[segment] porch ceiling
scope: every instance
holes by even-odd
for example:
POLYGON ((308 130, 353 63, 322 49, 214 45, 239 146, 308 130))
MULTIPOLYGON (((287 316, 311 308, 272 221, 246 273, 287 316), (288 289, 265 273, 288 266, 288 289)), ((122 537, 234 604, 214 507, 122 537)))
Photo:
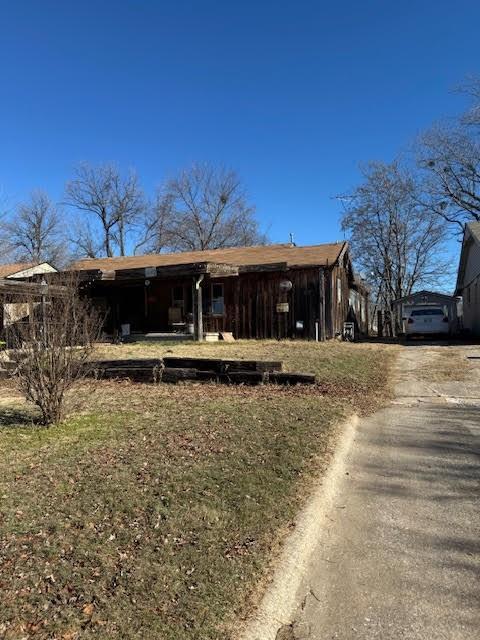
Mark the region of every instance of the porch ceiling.
POLYGON ((207 275, 213 278, 239 276, 239 268, 237 265, 223 264, 219 264, 211 262, 203 262, 178 265, 129 269, 124 269, 116 271, 104 270, 94 270, 86 272, 81 272, 82 279, 90 279, 108 281, 123 281, 162 278, 192 277, 200 275, 207 275))

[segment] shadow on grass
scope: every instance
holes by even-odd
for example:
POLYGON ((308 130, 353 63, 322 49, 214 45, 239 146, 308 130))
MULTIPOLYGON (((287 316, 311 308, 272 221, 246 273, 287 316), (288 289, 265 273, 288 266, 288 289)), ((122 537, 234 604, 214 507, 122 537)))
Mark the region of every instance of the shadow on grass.
POLYGON ((42 428, 37 415, 31 411, 15 407, 2 407, 0 410, 0 430, 5 429, 22 429, 30 427, 33 428, 42 428))

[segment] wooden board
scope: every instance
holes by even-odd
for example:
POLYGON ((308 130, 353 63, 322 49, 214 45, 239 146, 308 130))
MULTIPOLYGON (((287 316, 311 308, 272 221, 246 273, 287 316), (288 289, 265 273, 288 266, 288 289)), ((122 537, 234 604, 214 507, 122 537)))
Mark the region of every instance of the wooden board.
POLYGON ((219 373, 234 371, 282 371, 282 361, 239 360, 231 360, 204 358, 166 357, 163 360, 165 366, 173 368, 194 368, 205 371, 215 371, 219 373))
POLYGON ((106 368, 94 369, 91 375, 99 379, 129 379, 138 382, 148 382, 152 383, 157 381, 159 377, 158 374, 158 369, 153 367, 148 368, 142 367, 129 367, 123 368, 116 367, 112 368, 106 368))
POLYGON ((271 382, 270 383, 286 385, 315 383, 315 375, 308 373, 282 372, 282 362, 270 361, 256 361, 228 360, 201 358, 180 358, 169 357, 162 359, 148 359, 101 361, 89 364, 89 375, 101 379, 129 379, 134 381, 155 383, 162 382, 168 382, 175 383, 183 380, 212 381, 230 384, 246 384, 253 385, 271 382))
POLYGON ((115 368, 144 367, 163 366, 163 360, 160 358, 144 358, 140 359, 129 359, 107 360, 101 360, 95 361, 91 363, 95 368, 107 368, 111 369, 115 368))
POLYGON ((175 383, 184 380, 196 380, 198 372, 196 369, 188 368, 165 368, 159 372, 159 381, 164 382, 175 383))
POLYGON ((233 371, 233 372, 221 374, 219 376, 219 381, 229 384, 240 384, 257 385, 263 383, 265 374, 259 371, 233 371))

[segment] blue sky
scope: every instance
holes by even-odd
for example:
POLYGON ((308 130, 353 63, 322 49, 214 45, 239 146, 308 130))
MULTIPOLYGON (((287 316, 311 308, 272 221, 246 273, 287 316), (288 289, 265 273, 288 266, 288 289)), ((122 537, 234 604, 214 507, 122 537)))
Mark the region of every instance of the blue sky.
POLYGON ((442 116, 454 115, 465 107, 461 98, 451 91, 466 75, 479 72, 478 26, 480 22, 480 2, 415 1, 267 2, 117 0, 45 1, 0 0, 0 189, 13 205, 35 188, 45 188, 56 201, 61 199, 64 185, 78 161, 115 162, 125 169, 135 167, 148 194, 168 175, 195 161, 207 161, 235 168, 244 180, 261 222, 273 241, 287 241, 291 231, 300 245, 342 239, 338 222, 340 206, 333 196, 346 192, 358 181, 358 163, 372 159, 390 160, 411 142, 415 134, 442 116))

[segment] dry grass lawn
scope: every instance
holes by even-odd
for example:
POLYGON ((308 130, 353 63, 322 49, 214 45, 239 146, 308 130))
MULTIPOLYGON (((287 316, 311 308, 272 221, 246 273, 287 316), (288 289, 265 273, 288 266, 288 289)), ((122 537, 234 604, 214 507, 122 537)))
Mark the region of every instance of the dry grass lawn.
POLYGON ((467 357, 472 351, 472 347, 463 347, 458 347, 428 347, 428 357, 425 358, 425 362, 418 367, 417 374, 421 379, 433 382, 462 382, 478 376, 478 363, 475 361, 470 361, 467 357))
POLYGON ((290 526, 312 480, 327 462, 332 450, 336 425, 354 410, 371 411, 385 400, 394 350, 372 345, 251 342, 230 344, 130 345, 100 348, 98 357, 156 356, 170 350, 179 355, 282 359, 289 370, 313 371, 319 376, 316 388, 238 387, 211 384, 149 385, 107 381, 80 384, 72 395, 78 409, 62 424, 47 430, 34 426, 35 413, 21 401, 7 383, 0 388, 0 584, 0 638, 5 640, 34 639, 100 639, 216 640, 234 638, 236 622, 248 613, 273 551, 290 526))

